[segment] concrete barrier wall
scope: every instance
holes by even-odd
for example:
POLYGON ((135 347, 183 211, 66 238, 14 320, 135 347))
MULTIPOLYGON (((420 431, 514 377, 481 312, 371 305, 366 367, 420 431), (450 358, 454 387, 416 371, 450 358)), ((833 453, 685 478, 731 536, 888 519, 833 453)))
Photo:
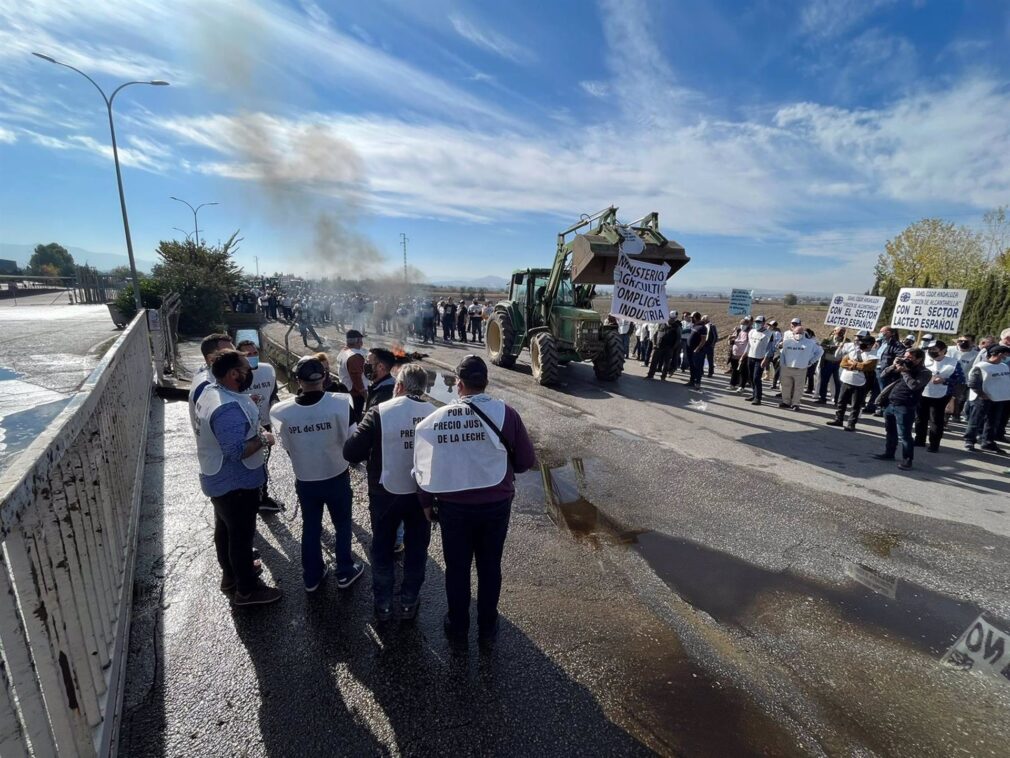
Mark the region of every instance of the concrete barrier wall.
POLYGON ((134 319, 85 382, 70 404, 0 479, 0 756, 104 756, 115 751, 127 650, 138 515, 152 383, 152 373, 147 322, 142 312, 134 319))

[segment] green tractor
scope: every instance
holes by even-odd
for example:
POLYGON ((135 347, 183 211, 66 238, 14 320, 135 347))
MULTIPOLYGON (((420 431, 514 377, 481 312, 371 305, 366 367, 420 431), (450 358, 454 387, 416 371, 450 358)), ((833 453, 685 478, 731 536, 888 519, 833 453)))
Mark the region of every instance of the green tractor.
POLYGON ((613 206, 591 216, 583 216, 579 222, 558 234, 556 255, 552 269, 528 269, 515 271, 511 279, 508 299, 497 304, 487 324, 486 347, 490 362, 511 369, 524 348, 529 348, 533 377, 541 385, 557 384, 561 366, 573 361, 592 360, 597 378, 602 381, 616 381, 624 368, 623 346, 616 326, 605 325, 600 314, 593 307, 596 284, 612 284, 621 244, 632 233, 641 239, 645 249, 634 258, 652 263, 665 262, 671 266, 671 275, 690 261, 681 245, 661 235, 658 226, 658 213, 653 213, 625 227, 616 220, 617 207, 613 206))

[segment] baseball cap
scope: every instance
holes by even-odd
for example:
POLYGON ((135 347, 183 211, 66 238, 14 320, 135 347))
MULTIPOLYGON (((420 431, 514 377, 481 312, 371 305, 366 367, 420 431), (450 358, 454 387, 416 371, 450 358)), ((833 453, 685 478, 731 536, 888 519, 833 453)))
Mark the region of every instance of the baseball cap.
POLYGON ((320 381, 325 377, 326 373, 322 363, 314 357, 309 356, 301 359, 297 362, 294 371, 296 378, 301 381, 312 382, 320 381))
POLYGON ((346 332, 345 336, 346 340, 358 340, 363 339, 363 334, 357 330, 353 329, 346 332))
POLYGON ((858 331, 857 338, 863 339, 872 337, 871 331, 864 329, 858 331))
POLYGON ((773 319, 772 319, 767 323, 772 326, 778 326, 778 324, 777 320, 773 319))
POLYGON ((455 370, 456 376, 466 384, 473 380, 482 380, 486 381, 488 376, 488 369, 484 360, 477 356, 472 354, 464 357, 457 366, 455 370))
POLYGON ((758 315, 754 320, 755 323, 764 323, 766 320, 764 316, 762 315, 758 315))
POLYGON ((931 333, 924 334, 922 339, 924 343, 928 344, 934 341, 935 339, 934 335, 931 333))
POLYGON ((793 318, 790 322, 791 325, 802 325, 802 321, 798 318, 793 318))

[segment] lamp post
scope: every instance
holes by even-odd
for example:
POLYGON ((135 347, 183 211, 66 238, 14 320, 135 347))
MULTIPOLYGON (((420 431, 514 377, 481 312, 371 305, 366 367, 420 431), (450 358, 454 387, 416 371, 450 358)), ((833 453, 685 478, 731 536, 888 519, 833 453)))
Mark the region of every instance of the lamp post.
POLYGON ((194 226, 195 242, 198 247, 200 243, 198 233, 198 219, 197 214, 200 209, 206 206, 218 205, 218 202, 213 202, 203 203, 194 208, 191 204, 186 201, 170 195, 170 199, 177 201, 186 205, 193 212, 194 218, 194 226))
POLYGON ((33 52, 34 56, 46 61, 72 70, 86 78, 100 93, 106 105, 107 109, 114 161, 129 262, 132 280, 132 287, 136 306, 139 313, 143 308, 129 224, 116 138, 113 117, 113 104, 115 96, 124 88, 136 84, 145 84, 155 86, 168 86, 169 82, 161 80, 141 81, 131 81, 121 84, 112 92, 111 96, 107 96, 100 86, 89 76, 75 67, 57 60, 41 53, 33 52))
POLYGON ((173 230, 183 233, 187 241, 190 242, 193 236, 194 232, 192 231, 187 232, 187 231, 181 228, 177 227, 172 227, 173 230))

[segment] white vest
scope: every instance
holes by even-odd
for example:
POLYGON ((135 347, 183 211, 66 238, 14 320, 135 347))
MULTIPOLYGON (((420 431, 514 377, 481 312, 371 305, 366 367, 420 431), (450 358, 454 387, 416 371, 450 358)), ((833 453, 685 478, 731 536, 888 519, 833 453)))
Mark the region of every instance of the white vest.
POLYGON ((324 393, 321 399, 312 405, 299 405, 294 398, 276 404, 270 414, 274 432, 289 455, 296 478, 300 481, 323 481, 342 474, 349 466, 343 455, 343 445, 349 435, 351 405, 350 396, 342 393, 324 393))
POLYGON ((417 485, 411 473, 414 459, 414 438, 416 425, 436 410, 433 404, 401 395, 376 406, 380 418, 381 435, 382 469, 379 482, 391 494, 409 494, 417 491, 417 485))
POLYGON ((769 354, 770 348, 770 341, 772 337, 772 333, 768 331, 762 331, 753 327, 748 334, 748 357, 752 359, 763 359, 769 354))
POLYGON ((791 368, 799 368, 806 369, 814 359, 816 343, 811 339, 804 337, 797 338, 793 333, 787 333, 782 343, 781 365, 791 368))
POLYGON ((949 355, 937 361, 927 355, 924 365, 933 375, 923 391, 923 395, 928 398, 939 399, 947 396, 949 387, 945 384, 934 384, 932 379, 938 377, 948 381, 955 373, 958 363, 957 359, 949 355))
POLYGON ((948 352, 948 356, 955 358, 961 364, 964 375, 967 378, 980 352, 978 349, 973 347, 967 351, 963 352, 958 348, 954 348, 948 352))
MULTIPOLYGON (((249 428, 246 438, 247 441, 257 436, 259 427, 259 411, 249 396, 233 392, 215 383, 211 383, 206 386, 195 404, 196 423, 197 451, 201 473, 210 476, 220 472, 224 459, 223 451, 211 427, 211 420, 215 412, 220 408, 233 403, 238 405, 248 420, 249 428)), ((261 450, 241 460, 243 465, 253 471, 265 464, 265 452, 261 450)))
POLYGON ((191 388, 188 396, 189 416, 192 429, 195 435, 198 426, 197 419, 195 401, 194 399, 196 391, 201 387, 213 382, 214 378, 210 372, 209 367, 205 364, 198 369, 194 374, 191 381, 191 388))
POLYGON ((413 476, 423 491, 437 494, 487 488, 503 482, 507 472, 507 452, 498 437, 468 406, 469 402, 477 403, 481 409, 500 430, 505 418, 505 403, 481 393, 463 400, 458 400, 435 411, 417 425, 415 435, 413 476))
POLYGON ((259 410, 260 418, 260 424, 265 425, 270 424, 270 400, 276 388, 276 372, 272 365, 260 362, 257 367, 252 373, 252 383, 245 394, 253 398, 259 410))
MULTIPOLYGON (((976 365, 975 369, 979 370, 982 375, 982 390, 992 402, 1001 402, 1010 401, 1010 365, 1002 363, 994 364, 985 361, 976 365)), ((976 392, 972 390, 970 399, 974 402, 978 397, 976 392)))
POLYGON ((354 349, 344 347, 337 355, 337 369, 339 381, 346 387, 349 392, 352 388, 352 380, 347 365, 349 358, 354 355, 359 355, 366 359, 368 352, 360 348, 354 349))
MULTIPOLYGON (((867 378, 863 371, 859 371, 843 368, 840 371, 840 378, 843 383, 856 387, 866 386, 867 378)), ((857 345, 851 343, 846 346, 843 357, 848 357, 853 361, 859 363, 865 362, 874 358, 874 352, 860 349, 857 345)))

